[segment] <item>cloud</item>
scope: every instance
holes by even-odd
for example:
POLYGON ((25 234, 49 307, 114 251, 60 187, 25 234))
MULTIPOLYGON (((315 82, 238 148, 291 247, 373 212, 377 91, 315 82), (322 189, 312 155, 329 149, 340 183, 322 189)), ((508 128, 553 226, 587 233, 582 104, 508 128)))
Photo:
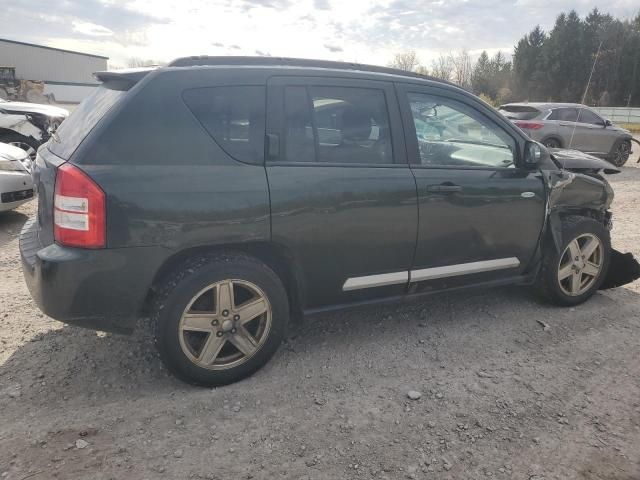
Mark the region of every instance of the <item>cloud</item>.
POLYGON ((342 52, 345 50, 341 47, 336 45, 324 44, 324 48, 325 48, 331 52, 335 53, 336 52, 342 52))
MULTIPOLYGON (((590 0, 559 0, 551 7, 536 0, 353 0, 346 2, 323 0, 182 0, 64 0, 52 7, 51 0, 20 0, 6 3, 0 11, 3 37, 106 55, 120 62, 131 56, 169 60, 177 56, 230 53, 236 55, 271 54, 275 56, 318 58, 386 64, 396 51, 415 50, 424 65, 440 54, 465 48, 472 51, 512 48, 519 38, 539 23, 546 31, 551 28, 558 13, 575 7, 582 16, 596 5, 590 0)), ((637 13, 637 0, 609 0, 604 10, 619 17, 631 17, 637 13)))
POLYGON ((72 21, 73 31, 91 36, 109 36, 113 35, 113 31, 105 27, 88 22, 84 22, 72 21))
POLYGON ((330 10, 331 6, 330 5, 329 0, 314 0, 313 5, 315 9, 320 10, 330 10))

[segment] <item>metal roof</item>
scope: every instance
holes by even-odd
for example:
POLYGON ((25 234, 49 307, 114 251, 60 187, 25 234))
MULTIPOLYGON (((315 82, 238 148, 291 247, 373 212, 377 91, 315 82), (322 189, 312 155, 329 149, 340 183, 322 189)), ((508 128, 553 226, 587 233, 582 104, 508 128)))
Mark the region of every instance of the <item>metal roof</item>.
POLYGON ((81 52, 63 49, 41 45, 24 42, 12 40, 8 39, 0 38, 0 42, 2 42, 32 47, 50 50, 78 55, 104 59, 109 59, 109 57, 92 54, 81 52))

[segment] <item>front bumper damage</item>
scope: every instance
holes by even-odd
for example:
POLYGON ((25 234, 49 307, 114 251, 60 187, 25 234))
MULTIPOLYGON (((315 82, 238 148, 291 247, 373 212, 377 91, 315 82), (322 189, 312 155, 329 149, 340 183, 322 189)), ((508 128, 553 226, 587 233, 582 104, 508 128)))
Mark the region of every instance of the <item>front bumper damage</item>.
MULTIPOLYGON (((604 177, 570 172, 566 170, 558 172, 546 172, 547 186, 549 190, 548 203, 546 211, 547 219, 546 225, 549 230, 555 246, 558 252, 563 244, 562 233, 562 216, 586 208, 592 212, 598 212, 598 216, 608 230, 613 229, 612 215, 609 209, 614 197, 613 189, 604 177), (602 195, 595 195, 595 190, 579 184, 592 181, 602 183, 602 195)), ((640 278, 640 264, 634 257, 632 253, 622 253, 612 247, 610 265, 605 278, 599 290, 614 288, 628 284, 640 278)))

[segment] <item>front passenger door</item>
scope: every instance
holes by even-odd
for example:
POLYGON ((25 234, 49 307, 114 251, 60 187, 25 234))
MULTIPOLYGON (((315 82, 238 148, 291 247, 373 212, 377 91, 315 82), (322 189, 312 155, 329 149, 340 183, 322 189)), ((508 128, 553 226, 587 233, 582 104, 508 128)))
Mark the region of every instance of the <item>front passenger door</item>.
POLYGON ((514 132, 500 124, 500 117, 482 104, 462 95, 444 94, 442 89, 405 85, 399 86, 410 164, 416 179, 418 192, 419 228, 415 259, 410 273, 412 283, 419 282, 422 289, 438 289, 498 280, 523 274, 535 251, 544 220, 545 192, 540 174, 519 167, 519 140, 514 132))

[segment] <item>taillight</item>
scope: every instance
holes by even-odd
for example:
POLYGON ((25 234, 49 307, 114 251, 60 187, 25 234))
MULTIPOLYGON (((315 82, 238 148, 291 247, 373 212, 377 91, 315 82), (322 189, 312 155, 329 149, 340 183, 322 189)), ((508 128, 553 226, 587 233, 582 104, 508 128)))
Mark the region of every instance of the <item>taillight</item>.
POLYGON ((56 177, 54 205, 54 237, 57 243, 68 246, 87 248, 104 248, 106 243, 106 227, 105 194, 95 182, 81 170, 68 162, 58 168, 56 177))
POLYGON ((543 128, 544 124, 540 122, 520 121, 514 121, 515 125, 522 129, 533 130, 537 130, 543 128))

